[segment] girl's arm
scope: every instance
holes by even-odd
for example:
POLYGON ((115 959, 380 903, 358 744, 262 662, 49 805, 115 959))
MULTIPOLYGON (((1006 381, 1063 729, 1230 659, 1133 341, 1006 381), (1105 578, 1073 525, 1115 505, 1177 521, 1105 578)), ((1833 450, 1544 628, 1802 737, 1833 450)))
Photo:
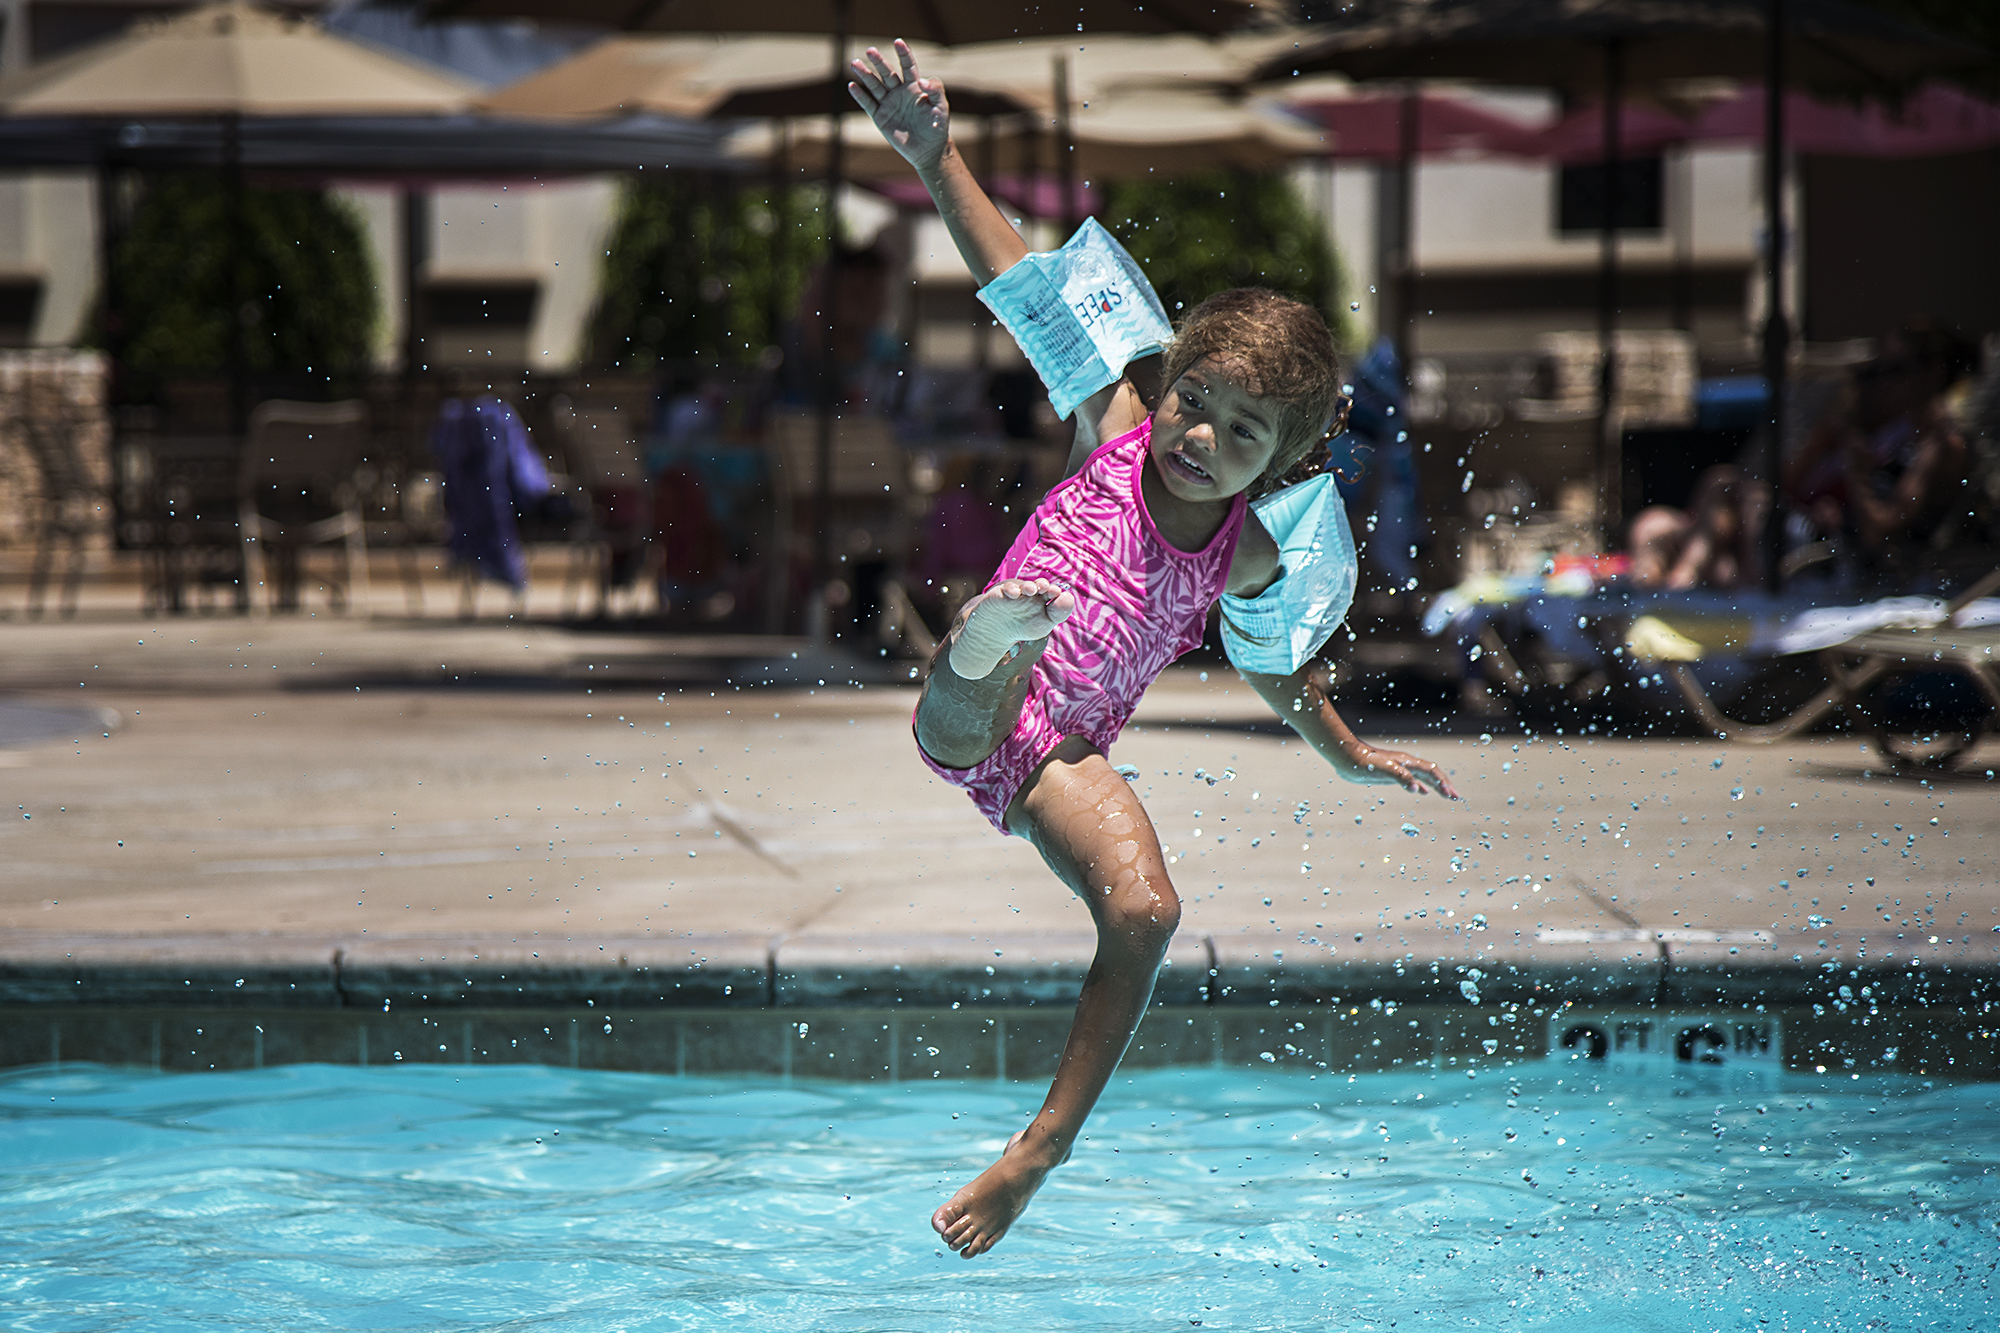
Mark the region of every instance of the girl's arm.
POLYGON ((1242 675, 1265 702, 1331 765, 1348 782, 1381 784, 1394 783, 1420 795, 1434 788, 1448 798, 1458 799, 1458 794, 1438 764, 1409 754, 1376 748, 1358 739, 1342 720, 1307 667, 1284 677, 1244 671, 1242 675))
MULTIPOLYGON (((894 43, 895 68, 875 47, 851 63, 850 93, 893 147, 914 167, 975 281, 983 288, 1029 253, 1025 240, 995 205, 965 163, 949 133, 949 107, 942 81, 920 76, 908 45, 899 39, 894 43)), ((1133 383, 1133 376, 1158 378, 1158 357, 1139 362, 1120 380, 1086 399, 1075 411, 1076 437, 1064 476, 1074 472, 1100 444, 1134 429, 1150 415, 1151 407, 1133 383)))
POLYGON ((897 67, 893 68, 875 47, 851 62, 850 92, 893 148, 911 164, 930 194, 947 229, 976 282, 983 287, 1030 252, 1024 240, 993 203, 964 162, 949 133, 949 104, 941 81, 920 76, 908 45, 899 38, 894 45, 897 67))

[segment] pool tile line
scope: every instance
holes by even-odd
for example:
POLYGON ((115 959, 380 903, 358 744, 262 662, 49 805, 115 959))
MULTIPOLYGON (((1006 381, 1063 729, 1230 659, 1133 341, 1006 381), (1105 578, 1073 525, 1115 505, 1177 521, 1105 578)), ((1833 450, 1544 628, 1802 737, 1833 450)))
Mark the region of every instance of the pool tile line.
MULTIPOLYGON (((218 1009, 0 1008, 0 1067, 98 1064, 173 1073, 265 1068, 307 1062, 358 1066, 519 1064, 679 1075, 751 1074, 789 1080, 1046 1079, 1053 1073, 1067 1035, 1069 1014, 1055 1009, 615 1010, 580 1016, 572 1009, 483 1009, 444 1013, 218 1009)), ((1269 1008, 1161 1008, 1149 1011, 1126 1058, 1128 1067, 1282 1068, 1314 1076, 1418 1069, 1467 1078, 1542 1059, 1648 1058, 1660 1067, 1730 1063, 1837 1074, 1893 1071, 1966 1080, 2000 1078, 1993 1016, 1867 1007, 1673 1011, 1551 1002, 1517 1007, 1411 1004, 1343 997, 1339 1004, 1269 1008)))
MULTIPOLYGON (((1090 960, 1095 940, 1082 934, 963 937, 724 934, 663 937, 479 938, 418 936, 331 940, 275 935, 156 937, 0 932, 0 1005, 365 1010, 415 1007, 777 1010, 868 1007, 1069 1008, 1090 960)), ((1785 958, 1780 943, 1748 954, 1678 947, 1668 956, 1649 941, 1543 943, 1511 952, 1489 946, 1429 957, 1393 942, 1288 950, 1239 936, 1191 933, 1174 941, 1155 994, 1159 1007, 1314 1005, 1341 994, 1406 1002, 1566 1000, 1658 1006, 1825 1005, 1862 986, 1889 1006, 1981 1006, 2000 996, 2000 966, 1968 949, 1938 956, 1785 958)))

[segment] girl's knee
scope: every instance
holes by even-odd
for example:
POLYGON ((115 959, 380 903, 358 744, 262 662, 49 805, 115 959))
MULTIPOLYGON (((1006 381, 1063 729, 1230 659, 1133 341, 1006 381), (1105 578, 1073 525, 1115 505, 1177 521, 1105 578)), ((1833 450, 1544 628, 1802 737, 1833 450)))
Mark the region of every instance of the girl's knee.
POLYGON ((1104 930, 1142 947, 1163 952, 1180 922, 1181 904, 1176 892, 1168 882, 1135 878, 1106 889, 1097 914, 1104 930))
POLYGON ((978 717, 949 699, 933 697, 928 681, 913 718, 914 732, 918 743, 926 755, 945 768, 962 769, 974 767, 992 755, 1008 735, 999 728, 996 719, 978 717))

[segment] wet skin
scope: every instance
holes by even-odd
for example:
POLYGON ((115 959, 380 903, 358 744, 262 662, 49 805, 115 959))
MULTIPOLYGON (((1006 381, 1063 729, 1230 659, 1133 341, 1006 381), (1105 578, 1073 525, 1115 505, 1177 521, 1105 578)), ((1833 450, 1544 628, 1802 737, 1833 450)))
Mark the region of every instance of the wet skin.
MULTIPOLYGON (((1007 812, 1008 829, 1032 842, 1054 874, 1086 903, 1097 929, 1097 953, 1084 983, 1056 1077, 1041 1110, 996 1161, 934 1213, 931 1224, 952 1248, 969 1259, 990 1250, 1021 1214, 1050 1170, 1062 1162, 1119 1062, 1143 1014, 1181 911, 1153 825, 1130 786, 1090 742, 1071 736, 1029 776, 1007 812)), ((988 757, 1013 730, 1046 637, 1074 605, 1067 591, 1045 580, 1006 580, 966 604, 939 652, 949 666, 930 675, 916 719, 918 739, 930 757, 949 767, 968 767, 988 757), (972 673, 994 661, 986 676, 972 673)), ((1260 476, 1275 450, 1273 414, 1219 365, 1203 361, 1172 385, 1153 418, 1152 450, 1142 479, 1147 506, 1163 536, 1182 550, 1201 549, 1226 522, 1234 497, 1260 476)))
POLYGON ((1276 415, 1271 406, 1245 388, 1235 367, 1215 357, 1204 357, 1169 386, 1152 418, 1149 464, 1142 481, 1147 508, 1162 535, 1182 551, 1201 550, 1227 520, 1232 499, 1260 477, 1276 451, 1276 415))
MULTIPOLYGON (((1125 1050, 1146 1007, 1181 910, 1152 824, 1130 787, 1091 743, 1070 736, 1029 776, 1005 814, 1008 829, 1032 842, 1056 876, 1086 903, 1097 929, 1097 948, 1055 1078, 1041 1110, 995 1162, 933 1214, 932 1225, 953 1249, 969 1259, 990 1250, 1024 1210, 1049 1170, 1063 1161, 1125 1050)), ((1203 550, 1227 521, 1234 499, 1260 476, 1275 455, 1277 417, 1234 363, 1209 357, 1169 385, 1153 413, 1150 455, 1141 477, 1142 497, 1160 535, 1181 551, 1203 550)), ((916 737, 928 756, 945 767, 969 768, 987 758, 1014 730, 1047 636, 1075 607, 1068 591, 1047 580, 1006 580, 966 603, 935 657, 915 717, 916 737)), ((894 67, 875 48, 851 64, 850 91, 891 144, 916 168, 976 281, 988 283, 1027 253, 1026 244, 985 196, 950 142, 944 88, 918 74, 911 51, 899 40, 894 67)), ((1427 781, 1452 794, 1435 764, 1357 742, 1304 672, 1291 677, 1250 677, 1259 693, 1350 781, 1395 781, 1421 792, 1427 781)), ((1143 395, 1127 377, 1080 406, 1070 471, 1080 467, 1096 442, 1120 436, 1147 419, 1143 395)), ((1227 587, 1252 596, 1280 576, 1277 547, 1252 518, 1232 554, 1227 587)))
MULTIPOLYGON (((1034 844, 1053 873, 1087 904, 1096 927, 1097 945, 1055 1079, 1039 1113, 990 1166, 934 1213, 931 1224, 952 1248, 969 1259, 991 1250, 1027 1206, 1049 1171, 1067 1158, 1077 1135, 1120 1060, 1144 1012, 1181 909, 1152 823, 1130 786, 1093 744, 1070 736, 1030 775, 1006 812, 1008 829, 1034 844)), ((971 767, 989 756, 1013 731, 1048 634, 1075 606, 1070 593, 1048 580, 1006 580, 966 604, 947 636, 918 706, 915 731, 926 753, 945 767, 971 767)), ((1273 413, 1226 366, 1210 358, 1198 363, 1172 385, 1154 413, 1151 452, 1141 480, 1148 510, 1165 539, 1182 550, 1201 550, 1226 521, 1233 499, 1260 476, 1275 452, 1273 413)), ((1251 676, 1252 685, 1350 780, 1456 794, 1434 763, 1357 742, 1310 681, 1251 676)), ((1260 586, 1276 574, 1232 569, 1231 585, 1260 586)))

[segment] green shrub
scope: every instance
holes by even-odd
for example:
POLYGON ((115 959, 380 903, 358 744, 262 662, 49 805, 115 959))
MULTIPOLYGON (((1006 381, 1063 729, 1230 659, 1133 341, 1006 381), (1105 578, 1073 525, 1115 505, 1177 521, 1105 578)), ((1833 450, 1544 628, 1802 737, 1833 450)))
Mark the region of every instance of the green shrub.
POLYGON ((189 172, 151 178, 114 257, 126 365, 141 382, 175 374, 223 374, 230 364, 231 300, 240 301, 245 369, 253 376, 332 376, 337 382, 368 367, 379 317, 378 276, 363 222, 356 209, 322 191, 244 189, 241 231, 244 242, 232 293, 229 250, 231 234, 224 186, 216 174, 189 172))
POLYGON ((1338 265, 1325 228, 1284 176, 1214 172, 1171 181, 1138 181, 1109 186, 1100 218, 1145 268, 1171 317, 1176 318, 1208 296, 1234 286, 1266 287, 1320 308, 1339 341, 1347 345, 1345 311, 1338 288, 1338 265))
POLYGON ((753 362, 780 338, 779 324, 791 315, 809 270, 824 250, 823 190, 813 187, 792 188, 774 205, 769 189, 670 173, 636 174, 625 183, 607 246, 599 298, 590 333, 591 363, 645 373, 666 364, 753 362))

